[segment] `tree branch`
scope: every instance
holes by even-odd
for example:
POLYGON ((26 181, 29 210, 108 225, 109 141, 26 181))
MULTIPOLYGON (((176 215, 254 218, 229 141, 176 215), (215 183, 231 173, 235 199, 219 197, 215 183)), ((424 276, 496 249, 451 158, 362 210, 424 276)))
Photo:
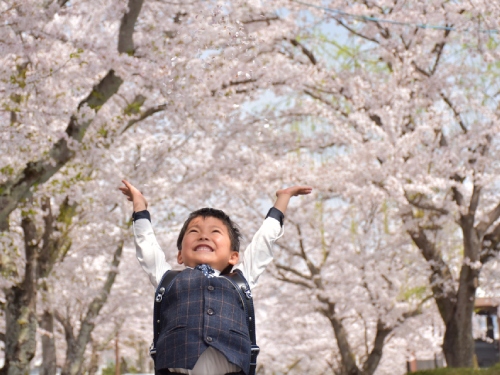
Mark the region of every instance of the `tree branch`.
POLYGON ((265 17, 254 19, 244 20, 240 22, 243 24, 248 24, 262 22, 266 22, 269 26, 271 20, 272 21, 281 19, 277 16, 268 16, 270 17, 265 17))
MULTIPOLYGON (((463 207, 465 203, 465 200, 462 194, 458 189, 458 188, 454 186, 451 190, 452 190, 453 200, 456 202, 458 206, 463 207)), ((463 178, 457 174, 456 174, 451 177, 451 179, 457 182, 463 182, 464 178, 463 178)))
POLYGON ((444 261, 436 249, 434 244, 427 237, 423 229, 419 228, 418 230, 414 230, 408 229, 407 231, 412 239, 419 249, 431 268, 431 273, 430 280, 431 286, 435 300, 443 320, 446 324, 452 316, 454 311, 456 302, 455 301, 457 293, 454 288, 453 277, 448 265, 444 261))
POLYGON ((21 287, 24 291, 28 300, 36 298, 36 272, 38 256, 38 244, 36 227, 32 219, 28 215, 22 219, 21 224, 24 236, 25 252, 25 273, 24 278, 21 284, 21 287))
POLYGON ((306 89, 302 91, 304 92, 304 93, 312 98, 317 100, 339 112, 341 115, 347 118, 348 116, 348 114, 340 109, 340 107, 336 106, 335 106, 330 102, 323 98, 322 96, 315 94, 312 92, 306 89))
POLYGON ((416 70, 423 75, 429 78, 430 77, 430 73, 429 73, 423 69, 418 66, 415 61, 413 61, 410 63, 414 66, 415 70, 416 70))
POLYGON ((37 267, 37 279, 47 277, 50 273, 54 265, 58 260, 62 259, 70 248, 72 243, 71 239, 68 235, 73 218, 76 214, 76 203, 70 204, 67 196, 59 208, 59 214, 57 218, 53 218, 51 207, 50 198, 46 197, 42 199, 42 209, 47 213, 44 217, 45 228, 43 235, 43 244, 39 252, 39 259, 37 267), (54 236, 55 231, 61 232, 54 236))
POLYGON ((326 308, 321 310, 320 310, 323 314, 330 322, 334 331, 341 357, 342 365, 345 370, 347 374, 360 374, 359 368, 358 368, 354 359, 355 357, 349 344, 347 337, 347 333, 343 325, 341 320, 337 316, 335 310, 335 304, 329 301, 321 300, 320 301, 326 303, 326 308))
POLYGON ((303 45, 296 39, 290 39, 290 41, 293 46, 300 47, 302 51, 308 58, 313 65, 317 65, 317 61, 313 53, 303 45))
POLYGON ((278 269, 289 272, 299 277, 307 280, 311 280, 312 278, 312 276, 304 274, 291 267, 286 266, 278 263, 276 261, 275 265, 278 269))
POLYGON ((444 101, 449 107, 453 112, 455 117, 457 120, 464 134, 467 134, 468 131, 462 119, 460 114, 451 101, 444 93, 440 93, 440 94, 444 101))
MULTIPOLYGON (((432 69, 431 70, 431 75, 433 75, 434 74, 436 70, 443 52, 446 43, 447 42, 443 41, 437 44, 436 44, 433 50, 436 54, 436 59, 432 69)), ((451 30, 450 31, 449 29, 444 31, 444 39, 446 39, 449 34, 450 34, 451 30)))
POLYGON ((118 46, 118 52, 133 55, 135 47, 134 46, 133 36, 135 25, 140 13, 143 4, 143 0, 128 0, 128 12, 124 14, 120 24, 118 46))
POLYGON ((473 217, 475 216, 479 203, 481 191, 481 187, 478 184, 474 183, 473 188, 473 190, 470 201, 468 214, 473 217))
POLYGON ((363 371, 367 374, 373 374, 378 366, 381 359, 384 345, 386 337, 392 332, 392 328, 386 327, 384 323, 378 318, 376 333, 372 349, 367 359, 363 365, 363 371))
MULTIPOLYGON (((229 83, 225 83, 221 85, 220 89, 215 89, 211 90, 211 95, 214 97, 218 90, 223 90, 229 87, 234 86, 242 85, 255 82, 258 80, 252 78, 250 79, 249 79, 238 81, 229 81, 229 83)), ((236 90, 236 93, 240 93, 245 92, 248 90, 236 90)))
POLYGON ((55 319, 61 324, 65 333, 65 336, 67 344, 68 345, 67 352, 70 350, 70 347, 73 348, 75 342, 74 331, 73 333, 73 328, 69 320, 64 317, 58 310, 54 310, 53 314, 54 314, 55 319))
POLYGON ((497 256, 500 251, 500 222, 490 233, 484 235, 482 243, 482 250, 479 258, 480 262, 484 264, 488 261, 497 256))
MULTIPOLYGON (((0 231, 8 231, 8 218, 11 212, 17 207, 18 203, 32 194, 32 187, 46 182, 68 162, 74 155, 74 151, 69 147, 67 138, 80 143, 84 136, 88 127, 92 123, 92 119, 78 120, 78 116, 74 113, 71 117, 66 129, 67 137, 62 137, 52 146, 47 157, 42 157, 35 161, 29 162, 23 170, 12 179, 0 185, 0 231)), ((89 96, 79 103, 77 110, 80 110, 83 106, 87 106, 96 112, 119 90, 123 80, 111 69, 93 89, 89 96)), ((142 6, 143 0, 129 0, 128 5, 129 11, 122 18, 118 43, 118 51, 128 53, 134 50, 132 36, 135 22, 142 6)))
POLYGON ((308 289, 311 289, 315 288, 311 285, 305 282, 304 281, 291 279, 278 272, 279 276, 275 276, 276 279, 280 281, 286 282, 291 284, 298 285, 304 287, 308 289))
POLYGON ((446 215, 450 212, 448 210, 434 206, 434 205, 427 201, 422 201, 426 197, 422 194, 417 194, 415 198, 411 198, 408 192, 405 192, 405 196, 407 200, 411 205, 415 207, 423 210, 434 211, 444 215, 446 215))
POLYGON ((490 226, 500 217, 500 203, 498 203, 496 207, 487 214, 487 218, 486 220, 479 223, 478 223, 477 227, 476 227, 481 236, 485 233, 490 226))
POLYGON ((359 37, 374 43, 379 44, 379 43, 380 42, 375 39, 364 35, 356 31, 343 22, 339 19, 335 17, 333 17, 340 25, 353 34, 359 37))
POLYGON ((163 111, 167 109, 167 104, 164 104, 153 107, 147 109, 143 112, 141 114, 138 118, 130 120, 125 127, 121 132, 121 134, 122 134, 135 124, 155 114, 156 113, 163 111))

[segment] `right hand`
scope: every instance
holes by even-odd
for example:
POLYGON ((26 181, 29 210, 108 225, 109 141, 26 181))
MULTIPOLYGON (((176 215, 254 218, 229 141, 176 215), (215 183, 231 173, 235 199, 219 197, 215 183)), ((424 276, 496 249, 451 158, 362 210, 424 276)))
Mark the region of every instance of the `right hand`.
POLYGON ((124 186, 119 187, 119 189, 127 198, 127 200, 134 202, 134 211, 136 212, 141 211, 147 209, 148 203, 147 201, 140 191, 127 181, 122 179, 124 186))
POLYGON ((292 196, 305 195, 310 194, 312 191, 312 187, 308 186, 293 186, 288 188, 279 190, 276 193, 277 198, 281 195, 289 195, 291 198, 292 196))

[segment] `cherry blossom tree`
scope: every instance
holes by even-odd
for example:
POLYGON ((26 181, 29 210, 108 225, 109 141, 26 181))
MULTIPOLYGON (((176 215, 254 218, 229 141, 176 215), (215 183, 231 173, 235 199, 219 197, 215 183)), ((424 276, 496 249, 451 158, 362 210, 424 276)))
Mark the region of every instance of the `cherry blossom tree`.
MULTIPOLYGON (((399 232, 407 235, 419 249, 430 270, 429 279, 437 306, 446 328, 442 348, 450 367, 472 366, 473 346, 471 319, 481 267, 491 259, 498 257, 498 221, 500 212, 497 196, 497 175, 498 93, 496 60, 498 52, 495 32, 498 28, 498 10, 486 2, 471 4, 423 1, 419 3, 365 1, 348 4, 332 1, 327 5, 338 11, 325 11, 301 5, 314 16, 326 18, 345 29, 344 44, 319 30, 315 33, 306 27, 301 39, 302 52, 290 50, 286 55, 298 65, 308 64, 310 73, 300 81, 294 80, 294 94, 290 95, 294 104, 283 111, 282 127, 294 116, 314 124, 315 131, 297 131, 296 148, 315 155, 322 165, 315 171, 327 179, 334 175, 329 191, 354 200, 361 206, 381 193, 390 205, 396 205, 399 218, 399 232), (462 241, 458 249, 455 241, 457 234, 462 241)), ((316 7, 326 5, 313 2, 316 7)))
MULTIPOLYGON (((301 296, 309 327, 322 318, 321 328, 330 323, 329 346, 305 354, 304 358, 327 352, 331 369, 372 373, 382 361, 381 350, 414 323, 408 317, 427 308, 423 277, 430 281, 430 288, 446 329, 443 347, 449 366, 471 366, 473 346, 470 320, 481 267, 498 254, 497 147, 497 41, 489 30, 498 28, 498 8, 482 0, 471 5, 432 1, 415 3, 378 1, 302 3, 285 1, 183 2, 130 0, 89 2, 31 0, 27 2, 4 1, 0 6, 3 29, 0 89, 3 151, 0 157, 0 219, 2 251, 0 261, 4 297, 6 374, 23 373, 34 354, 38 319, 48 373, 53 370, 54 356, 68 374, 95 368, 95 361, 82 361, 108 344, 115 333, 145 337, 142 321, 151 313, 148 296, 133 288, 134 310, 127 319, 121 304, 130 279, 139 286, 140 273, 124 231, 130 210, 115 188, 125 176, 146 194, 168 258, 175 255, 171 240, 187 212, 209 204, 226 210, 245 226, 247 241, 258 225, 272 191, 284 184, 304 182, 317 188, 318 198, 290 213, 290 238, 281 244, 273 274, 287 286, 269 280, 261 289, 288 288, 301 296), (75 305, 70 292, 84 284, 88 290, 75 305), (440 25, 438 29, 422 28, 420 24, 440 25), (351 292, 360 304, 349 304, 351 292), (111 288, 108 277, 122 288, 111 288), (23 329, 29 340, 18 340, 23 329), (313 305, 303 302, 313 293, 313 305), (128 261, 118 263, 119 251, 128 261), (317 205, 324 207, 321 221, 317 205), (395 266, 410 263, 403 271, 395 266), (417 247, 423 257, 414 257, 417 247), (335 335, 337 348, 330 346, 335 335)), ((311 370, 314 362, 287 357, 282 365, 311 370)))
MULTIPOLYGON (((270 22, 259 7, 243 3, 224 8, 216 3, 177 4, 132 0, 119 2, 81 3, 59 1, 3 2, 1 15, 6 34, 2 42, 2 120, 9 127, 2 133, 5 149, 2 155, 0 203, 3 252, 0 269, 6 277, 2 286, 6 296, 4 307, 6 319, 4 374, 24 373, 35 351, 36 313, 37 291, 41 285, 44 297, 51 295, 49 282, 55 263, 63 260, 72 244, 84 245, 88 243, 78 230, 68 231, 72 223, 64 212, 76 204, 81 210, 79 220, 89 214, 83 206, 81 184, 89 180, 101 180, 117 185, 121 176, 145 179, 157 186, 163 184, 162 173, 171 168, 168 175, 172 181, 195 181, 218 160, 206 159, 207 152, 214 151, 213 145, 223 145, 223 137, 206 143, 209 134, 223 128, 223 120, 234 115, 235 110, 258 85, 253 73, 257 55, 256 42, 245 30, 245 24, 266 26, 270 22), (198 150, 196 157, 188 158, 186 150, 198 150), (156 114, 168 110, 168 118, 160 119, 156 114), (146 168, 140 168, 141 163, 153 153, 146 168), (112 166, 103 172, 106 162, 112 166), (40 256, 39 249, 48 249, 40 256)), ((68 345, 67 362, 74 356, 80 364, 65 366, 65 372, 81 372, 81 357, 88 341, 99 306, 87 320, 79 320, 81 334, 85 327, 85 338, 75 347, 68 345)), ((54 342, 51 338, 53 307, 46 303, 41 317, 46 363, 53 367, 54 342)), ((116 201, 110 190, 96 189, 96 194, 103 194, 101 201, 105 207, 111 210, 116 201)), ((67 319, 75 318, 58 315, 68 337, 72 336, 67 319)), ((109 294, 110 283, 106 283, 104 294, 109 294)), ((121 249, 121 239, 112 248, 121 249)))

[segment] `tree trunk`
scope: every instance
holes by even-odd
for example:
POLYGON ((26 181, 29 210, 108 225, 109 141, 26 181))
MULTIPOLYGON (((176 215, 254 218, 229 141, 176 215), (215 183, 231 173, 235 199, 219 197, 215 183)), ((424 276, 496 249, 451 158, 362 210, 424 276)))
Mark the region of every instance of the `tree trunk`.
POLYGON ((472 325, 471 323, 472 315, 468 316, 455 317, 447 324, 443 342, 443 351, 448 367, 453 367, 457 368, 464 367, 473 367, 473 363, 474 343, 472 335, 472 325))
POLYGON ((40 375, 52 375, 56 374, 56 351, 53 328, 54 324, 53 320, 54 320, 52 312, 46 310, 42 316, 40 322, 40 327, 46 332, 41 336, 42 348, 42 364, 40 370, 40 375))
POLYGON ((119 345, 119 334, 117 333, 115 340, 115 375, 120 375, 120 369, 121 369, 119 345))
MULTIPOLYGON (((460 222, 463 234, 464 256, 464 262, 461 268, 459 278, 459 285, 453 310, 446 315, 450 318, 444 321, 446 325, 445 335, 443 341, 443 350, 447 363, 448 367, 473 367, 474 347, 474 342, 472 334, 472 317, 474 309, 475 295, 478 284, 479 268, 474 264, 479 263, 479 256, 481 247, 480 240, 481 235, 474 227, 474 215, 470 213, 461 217, 460 222)), ((479 200, 479 193, 480 189, 475 186, 470 205, 470 211, 474 212, 479 200)))
POLYGON ((92 351, 89 362, 87 374, 90 375, 96 375, 99 368, 99 366, 100 354, 95 345, 92 345, 92 351))
POLYGON ((329 319, 333 328, 337 342, 338 347, 340 351, 341 356, 341 360, 343 371, 346 375, 363 375, 361 371, 356 364, 354 353, 353 353, 347 340, 347 333, 341 321, 335 316, 334 316, 329 319))
POLYGON ((35 353, 36 345, 36 331, 37 325, 35 307, 35 299, 30 297, 32 291, 26 290, 21 287, 15 286, 6 292, 6 308, 5 313, 6 319, 5 362, 0 374, 3 375, 24 375, 29 373, 29 364, 35 353))
POLYGON ((35 356, 36 342, 36 330, 37 326, 36 311, 36 278, 37 258, 36 229, 34 223, 28 218, 22 219, 22 227, 24 234, 25 250, 26 256, 25 273, 23 281, 19 284, 12 287, 6 291, 5 316, 6 320, 5 347, 5 359, 4 366, 0 372, 1 375, 24 375, 29 373, 29 366, 31 359, 35 356))
MULTIPOLYGON (((481 237, 485 230, 479 230, 474 227, 474 215, 479 199, 480 189, 475 186, 468 213, 461 216, 459 221, 463 236, 464 258, 457 283, 450 269, 443 258, 435 243, 427 235, 424 229, 407 230, 411 237, 429 264, 431 270, 430 281, 435 301, 446 328, 443 340, 443 351, 448 367, 473 367, 474 347, 472 332, 472 318, 480 268, 481 237), (456 284, 458 284, 458 289, 454 289, 456 284)), ((460 192, 454 189, 454 199, 460 206, 464 206, 464 200, 460 192)))
POLYGON ((393 328, 387 326, 379 319, 377 322, 377 328, 372 350, 363 365, 363 374, 368 375, 374 374, 377 368, 382 357, 383 352, 383 348, 385 344, 385 340, 390 333, 392 332, 393 328))
POLYGON ((457 295, 457 302, 449 320, 445 321, 446 329, 443 341, 443 350, 447 363, 448 367, 473 367, 474 343, 472 332, 472 318, 474 307, 477 277, 479 276, 479 271, 464 264, 461 271, 460 278, 460 286, 457 295))

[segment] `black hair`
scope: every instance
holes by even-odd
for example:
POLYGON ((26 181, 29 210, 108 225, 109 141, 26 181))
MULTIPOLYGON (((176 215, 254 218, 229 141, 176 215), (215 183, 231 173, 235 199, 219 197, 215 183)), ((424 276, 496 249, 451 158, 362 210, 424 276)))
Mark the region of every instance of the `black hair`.
POLYGON ((177 247, 179 251, 182 249, 182 242, 187 229, 191 221, 198 217, 202 217, 204 218, 211 217, 216 218, 222 221, 226 227, 228 231, 231 245, 231 250, 234 251, 239 252, 241 235, 240 231, 236 224, 230 219, 228 215, 221 210, 216 209, 212 208, 201 208, 201 209, 191 212, 188 218, 184 223, 177 240, 177 247))

